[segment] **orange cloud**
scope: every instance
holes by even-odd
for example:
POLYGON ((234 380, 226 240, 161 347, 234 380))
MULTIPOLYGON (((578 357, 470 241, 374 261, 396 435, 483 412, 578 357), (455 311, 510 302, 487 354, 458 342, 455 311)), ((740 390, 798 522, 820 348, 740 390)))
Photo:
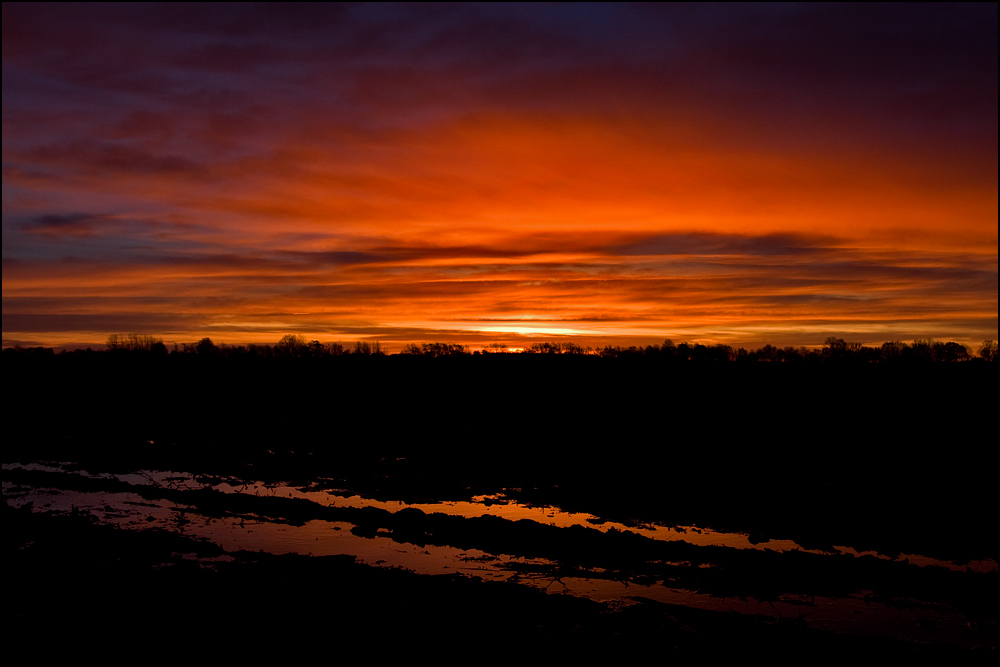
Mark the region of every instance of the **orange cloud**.
MULTIPOLYGON (((151 39, 134 57, 114 37, 121 24, 97 25, 82 15, 71 25, 4 8, 23 25, 5 31, 3 336, 9 339, 101 339, 113 331, 175 332, 183 340, 218 331, 227 340, 271 340, 290 330, 321 338, 382 335, 400 342, 542 334, 613 340, 697 337, 701 340, 816 343, 829 334, 851 333, 868 341, 933 336, 971 341, 997 337, 997 179, 995 74, 971 66, 996 48, 939 34, 935 23, 923 24, 919 63, 891 25, 879 28, 883 43, 859 42, 854 52, 831 56, 830 16, 804 13, 789 32, 785 16, 763 14, 753 35, 728 13, 708 20, 726 40, 705 37, 701 18, 624 8, 637 36, 634 44, 606 44, 604 31, 573 33, 564 22, 534 24, 530 17, 491 18, 472 31, 408 14, 414 52, 394 38, 397 23, 358 26, 340 14, 317 16, 317 32, 277 23, 247 41, 181 20, 156 32, 141 11, 130 17, 151 39), (67 102, 51 96, 52 80, 64 86, 67 102), (922 58, 930 44, 942 60, 922 58)), ((851 35, 855 22, 835 23, 851 35)))

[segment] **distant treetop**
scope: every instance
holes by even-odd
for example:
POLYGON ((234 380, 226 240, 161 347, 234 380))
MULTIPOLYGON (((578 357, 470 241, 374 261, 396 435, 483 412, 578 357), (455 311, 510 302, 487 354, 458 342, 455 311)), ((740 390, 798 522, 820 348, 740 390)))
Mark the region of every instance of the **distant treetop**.
MULTIPOLYGON (((918 339, 909 344, 899 341, 890 341, 876 347, 849 342, 837 337, 828 337, 821 348, 764 346, 750 350, 721 344, 711 345, 679 343, 666 339, 662 345, 585 347, 571 342, 537 342, 520 349, 512 349, 503 343, 490 343, 477 350, 461 344, 439 342, 407 345, 393 356, 435 358, 462 358, 494 356, 562 356, 700 363, 891 363, 953 363, 975 361, 997 362, 1000 358, 996 341, 986 339, 976 352, 958 342, 938 342, 928 339, 918 339)), ((218 345, 206 336, 196 343, 175 344, 171 355, 195 355, 199 357, 307 359, 361 357, 385 357, 390 355, 380 342, 358 341, 351 348, 339 342, 324 344, 317 340, 308 341, 299 334, 286 334, 276 344, 218 345)), ((112 354, 141 353, 167 356, 168 351, 161 338, 146 334, 111 334, 107 339, 107 352, 112 354)), ((25 354, 36 351, 52 352, 52 348, 23 348, 16 346, 4 350, 4 354, 25 354)))

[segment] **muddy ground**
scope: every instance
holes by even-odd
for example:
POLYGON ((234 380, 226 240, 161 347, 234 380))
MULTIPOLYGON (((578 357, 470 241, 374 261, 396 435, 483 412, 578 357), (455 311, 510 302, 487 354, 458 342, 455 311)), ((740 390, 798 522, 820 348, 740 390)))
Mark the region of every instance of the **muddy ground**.
POLYGON ((734 369, 601 366, 517 360, 493 367, 396 365, 388 358, 367 365, 231 367, 182 360, 58 359, 4 364, 5 385, 22 388, 5 411, 2 534, 3 664, 731 664, 996 664, 998 560, 996 412, 1000 397, 994 368, 980 365, 902 369, 734 369), (183 527, 244 523, 294 532, 319 522, 371 542, 407 549, 478 554, 492 574, 421 574, 347 554, 323 556, 226 548, 183 527), (559 527, 540 521, 449 515, 407 504, 474 500, 589 514, 591 523, 559 527), (370 507, 219 490, 218 481, 241 479, 369 499, 370 507), (655 539, 643 526, 694 526, 749 537, 747 545, 792 544, 782 548, 747 548, 655 539), (126 483, 121 475, 186 470, 195 486, 126 483), (861 619, 845 625, 815 623, 818 605, 841 606, 861 619), (626 588, 617 598, 560 585, 572 581, 626 588), (71 506, 76 497, 99 498, 104 505, 71 506))
POLYGON ((98 525, 85 515, 55 515, 5 507, 3 511, 4 664, 522 664, 526 663, 675 664, 730 664, 757 662, 832 664, 885 663, 942 664, 989 662, 996 653, 944 644, 928 644, 812 631, 801 621, 712 612, 645 601, 619 608, 566 595, 552 595, 512 583, 479 581, 463 576, 428 576, 358 564, 350 557, 275 556, 264 553, 234 553, 232 561, 207 564, 194 558, 222 556, 220 548, 162 531, 134 532, 98 525))

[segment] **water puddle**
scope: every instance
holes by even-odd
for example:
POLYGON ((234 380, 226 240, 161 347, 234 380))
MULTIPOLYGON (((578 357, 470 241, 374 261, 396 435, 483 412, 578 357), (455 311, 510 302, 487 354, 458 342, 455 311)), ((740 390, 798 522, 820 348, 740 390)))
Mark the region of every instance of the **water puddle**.
MULTIPOLYGON (((154 485, 164 488, 191 490, 210 488, 226 494, 240 493, 259 496, 304 499, 326 507, 377 508, 393 512, 413 507, 429 514, 439 513, 467 518, 494 516, 514 521, 524 519, 559 527, 582 526, 602 531, 631 531, 658 541, 681 541, 697 546, 720 546, 742 549, 776 551, 802 551, 815 554, 830 553, 819 550, 806 549, 792 540, 772 540, 754 543, 747 534, 716 531, 696 526, 629 525, 600 519, 588 513, 568 512, 549 506, 532 506, 507 499, 499 495, 473 497, 470 501, 450 501, 419 503, 409 503, 402 501, 383 501, 352 494, 345 490, 314 490, 282 483, 268 484, 257 481, 232 480, 224 481, 183 472, 159 471, 142 471, 126 474, 92 473, 72 469, 69 463, 2 464, 4 469, 18 468, 48 472, 71 472, 85 476, 114 479, 133 485, 154 485)), ((988 559, 961 564, 917 554, 886 555, 875 551, 858 551, 851 547, 833 545, 837 552, 857 557, 870 556, 889 561, 907 562, 920 566, 936 566, 955 571, 989 572, 998 570, 998 562, 988 559)))
MULTIPOLYGON (((982 645, 986 638, 965 617, 943 605, 916 605, 911 608, 892 607, 857 596, 830 598, 783 595, 776 601, 719 597, 674 587, 669 580, 641 583, 603 578, 595 568, 593 578, 578 570, 570 576, 554 576, 558 564, 545 559, 517 557, 449 546, 422 546, 394 541, 384 529, 370 536, 355 535, 350 523, 316 519, 297 526, 250 516, 205 516, 195 507, 168 500, 149 500, 130 492, 87 492, 19 486, 4 480, 2 490, 7 502, 16 508, 31 502, 35 511, 87 512, 101 522, 132 530, 159 528, 211 541, 228 552, 243 551, 320 556, 347 554, 368 565, 403 568, 421 574, 461 573, 487 580, 508 580, 542 589, 551 594, 567 594, 607 602, 632 605, 637 598, 707 610, 759 614, 779 622, 794 622, 838 632, 863 632, 908 639, 952 641, 968 645, 982 645)), ((307 499, 327 505, 382 508, 396 511, 406 507, 470 517, 491 514, 513 519, 527 518, 554 525, 587 525, 589 515, 566 513, 554 509, 478 502, 418 504, 388 503, 291 487, 225 483, 212 485, 220 491, 307 499)), ((154 483, 184 490, 206 488, 194 476, 168 472, 144 472, 131 475, 106 475, 133 484, 154 483)), ((660 539, 680 539, 689 533, 668 529, 637 531, 660 539)), ((694 532, 710 544, 720 544, 717 533, 694 532)), ((62 467, 31 465, 25 469, 65 472, 62 467)), ((610 522, 595 527, 607 530, 617 525, 610 522)))

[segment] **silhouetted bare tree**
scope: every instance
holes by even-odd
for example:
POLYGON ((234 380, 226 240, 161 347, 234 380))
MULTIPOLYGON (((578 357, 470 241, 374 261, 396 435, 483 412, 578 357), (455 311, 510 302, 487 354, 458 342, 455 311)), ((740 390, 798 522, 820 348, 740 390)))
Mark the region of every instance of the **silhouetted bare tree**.
POLYGON ((353 353, 354 355, 369 356, 382 356, 386 354, 378 341, 372 343, 365 341, 357 341, 353 353))
POLYGON ((275 347, 275 351, 279 356, 294 357, 302 356, 307 349, 307 345, 305 340, 302 336, 294 334, 286 334, 280 339, 275 347))
POLYGON ((108 349, 122 351, 152 351, 157 344, 163 345, 161 338, 150 335, 133 333, 127 334, 113 334, 109 335, 106 342, 108 349))

